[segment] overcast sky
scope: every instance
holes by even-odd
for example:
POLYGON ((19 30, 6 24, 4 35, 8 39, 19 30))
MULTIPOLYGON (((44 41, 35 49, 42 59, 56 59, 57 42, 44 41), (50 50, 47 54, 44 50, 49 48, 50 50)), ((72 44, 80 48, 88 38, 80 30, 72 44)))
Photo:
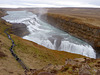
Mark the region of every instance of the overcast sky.
POLYGON ((19 7, 87 7, 100 8, 100 0, 1 0, 0 3, 0 7, 16 8, 19 7))

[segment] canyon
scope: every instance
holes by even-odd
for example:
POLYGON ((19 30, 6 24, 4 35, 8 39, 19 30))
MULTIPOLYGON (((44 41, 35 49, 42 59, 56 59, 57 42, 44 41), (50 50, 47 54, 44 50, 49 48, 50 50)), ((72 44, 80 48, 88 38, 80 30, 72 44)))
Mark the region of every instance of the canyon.
POLYGON ((41 21, 42 20, 48 23, 49 23, 55 27, 60 29, 82 40, 83 40, 89 44, 99 53, 100 53, 100 25, 99 21, 100 15, 97 11, 100 11, 99 9, 96 9, 96 10, 89 8, 91 9, 87 8, 88 9, 82 8, 84 9, 78 8, 70 8, 72 9, 67 8, 59 9, 61 8, 55 9, 56 8, 52 9, 48 9, 48 13, 47 14, 43 14, 41 17, 41 21), (95 14, 96 13, 98 14, 95 14), (96 16, 97 15, 99 16, 96 16))
POLYGON ((76 19, 71 17, 65 16, 64 16, 56 14, 48 14, 47 16, 47 20, 46 21, 58 28, 65 31, 66 32, 67 32, 74 36, 84 40, 90 44, 95 48, 99 50, 100 49, 99 45, 100 47, 100 27, 91 25, 90 24, 82 23, 81 21, 77 21, 77 19, 75 20, 76 19))
MULTIPOLYGON (((69 26, 66 27, 67 24, 69 24, 65 19, 61 18, 61 16, 66 17, 66 16, 62 14, 64 13, 56 14, 60 12, 56 11, 53 11, 51 12, 51 8, 49 12, 50 12, 50 14, 48 12, 48 17, 46 14, 39 15, 40 19, 39 17, 38 19, 38 15, 33 15, 33 13, 31 14, 29 11, 33 12, 36 10, 37 9, 22 9, 18 10, 19 8, 18 9, 14 9, 13 11, 21 11, 28 14, 30 14, 32 15, 22 16, 18 15, 17 18, 19 19, 16 19, 16 16, 12 16, 12 20, 11 17, 6 20, 6 21, 1 18, 0 19, 0 67, 0 74, 5 75, 13 74, 16 75, 24 75, 24 72, 28 74, 27 75, 31 73, 31 74, 35 75, 46 74, 51 74, 51 73, 56 75, 73 74, 90 74, 99 75, 100 73, 100 59, 94 59, 82 56, 86 51, 86 56, 88 56, 87 52, 88 53, 90 54, 90 57, 93 56, 93 58, 96 57, 92 55, 94 55, 95 55, 94 47, 91 42, 86 39, 81 38, 77 34, 79 32, 78 25, 77 27, 78 24, 76 19, 74 15, 75 20, 71 23, 72 25, 73 23, 72 28, 69 26), (11 42, 4 33, 5 29, 7 29, 9 28, 8 32, 11 36, 11 37, 14 41, 16 46, 14 47, 14 51, 30 69, 29 71, 24 71, 21 67, 13 57, 9 51, 9 49, 11 46, 11 42), (81 53, 82 50, 83 54, 82 55, 78 54, 76 54, 64 51, 60 51, 49 49, 48 50, 48 45, 47 46, 47 48, 40 45, 37 43, 45 43, 43 42, 47 43, 45 44, 41 44, 46 46, 46 44, 48 44, 53 46, 52 48, 56 49, 60 49, 58 47, 60 42, 62 42, 62 48, 69 49, 73 51, 72 49, 77 49, 75 50, 81 53), (66 28, 64 31, 60 30, 58 23, 60 23, 56 20, 58 20, 61 22, 61 26, 64 23, 62 29, 66 28), (61 34, 60 36, 56 35, 51 37, 47 32, 50 32, 54 34, 54 32, 56 32, 55 34, 61 34), (78 32, 74 35, 73 34, 76 26, 77 29, 78 32), (33 38, 37 38, 38 41, 35 43, 36 42, 32 42, 32 40, 36 41, 37 40, 33 38), (45 38, 44 31, 48 37, 48 39, 46 36, 45 38), (29 37, 32 36, 31 38, 27 39, 27 37, 29 37), (58 24, 56 25, 55 26, 55 21, 58 24), (66 31, 66 30, 67 28, 69 31, 70 32, 66 31), (40 18, 42 18, 43 21, 42 22, 40 18), (54 42, 57 45, 53 45, 54 42), (51 24, 51 19, 53 23, 51 24), (75 24, 75 26, 75 27, 74 28, 74 22, 75 24), (35 34, 34 36, 31 35, 35 34), (28 12, 26 12, 27 10, 28 10, 28 12), (45 15, 45 16, 41 16, 43 15, 45 15), (56 16, 56 18, 53 17, 56 16), (85 40, 87 42, 84 42, 85 40), (93 47, 93 48, 91 47, 92 45, 93 47), (67 23, 66 25, 64 24, 67 23), (71 29, 69 30, 70 27, 71 29), (71 31, 72 30, 72 34, 71 32, 71 31), (18 17, 20 16, 20 18, 18 17), (48 24, 49 22, 50 24, 48 24), (17 32, 18 30, 18 34, 17 32), (70 33, 71 35, 69 35, 70 33), (75 37, 79 37, 77 38, 75 37), (67 43, 66 41, 67 39, 67 43), (83 39, 84 41, 82 41, 83 39), (92 54, 93 52, 94 54, 92 54), (25 25, 26 24, 28 25, 25 25), (21 32, 23 33, 20 33, 21 32), (35 33, 36 31, 36 34, 35 33), (44 42, 43 41, 44 39, 44 42)), ((3 10, 0 14, 2 17, 5 16, 9 15, 10 14, 5 14, 3 10)), ((99 24, 98 23, 96 27, 98 28, 99 24)), ((7 10, 8 11, 13 9, 7 9, 7 10)), ((97 43, 95 46, 98 46, 97 43)), ((95 21, 94 19, 91 20, 95 21)), ((79 34, 82 35, 83 37, 83 34, 79 34)), ((52 10, 56 10, 54 9, 52 9, 52 10)), ((34 13, 37 14, 37 13, 38 12, 34 13)), ((81 20, 80 22, 82 21, 84 20, 81 20)), ((83 22, 82 22, 82 26, 83 24, 83 22)), ((98 50, 99 52, 99 47, 98 50)), ((63 9, 65 10, 65 8, 63 9)), ((65 11, 63 12, 65 13, 65 11)), ((67 14, 67 18, 68 16, 67 14)), ((70 17, 72 18, 72 16, 70 17)), ((69 19, 67 20, 69 21, 69 19)), ((70 21, 71 22, 72 19, 70 21)), ((78 20, 79 22, 79 18, 78 20)), ((93 23, 92 21, 91 23, 93 23)), ((95 23, 97 23, 96 21, 95 23)), ((80 26, 79 28, 81 28, 80 26)), ((86 28, 85 30, 87 30, 86 28)))
MULTIPOLYGON (((62 51, 66 51, 69 52, 83 55, 88 57, 95 58, 96 58, 96 54, 94 50, 90 45, 83 41, 77 38, 72 36, 65 32, 56 28, 53 26, 45 22, 41 21, 39 17, 36 15, 30 12, 26 11, 7 11, 7 14, 9 15, 2 17, 2 18, 8 22, 12 23, 13 24, 17 23, 17 27, 19 28, 12 29, 18 34, 16 35, 23 33, 22 35, 28 31, 30 33, 21 37, 24 39, 29 40, 34 42, 38 44, 48 48, 50 49, 62 51), (24 31, 22 32, 21 30, 21 32, 17 29, 21 29, 21 27, 25 29, 23 29, 24 31), (24 24, 23 25, 23 26, 20 25, 24 24), (26 28, 25 26, 26 24, 26 28), (21 26, 18 26, 19 25, 21 26)), ((52 21, 52 23, 54 22, 56 21, 52 21)), ((48 20, 50 20, 49 18, 48 20)))

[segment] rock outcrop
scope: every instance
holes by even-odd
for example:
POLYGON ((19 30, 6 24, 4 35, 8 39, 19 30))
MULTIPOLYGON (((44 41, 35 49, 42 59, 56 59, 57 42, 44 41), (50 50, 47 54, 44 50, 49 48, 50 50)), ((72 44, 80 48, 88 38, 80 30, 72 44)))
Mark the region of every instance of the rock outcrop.
POLYGON ((88 43, 93 46, 93 48, 100 52, 100 26, 93 25, 86 23, 82 22, 81 20, 74 17, 61 15, 62 14, 55 14, 47 13, 49 14, 42 15, 41 18, 43 19, 55 27, 56 27, 66 32, 67 32, 72 35, 87 42, 88 43), (46 15, 46 19, 45 17, 46 15))
POLYGON ((29 34, 30 33, 27 29, 27 26, 25 24, 21 23, 12 23, 12 28, 11 29, 13 34, 18 35, 16 36, 22 37, 29 34))

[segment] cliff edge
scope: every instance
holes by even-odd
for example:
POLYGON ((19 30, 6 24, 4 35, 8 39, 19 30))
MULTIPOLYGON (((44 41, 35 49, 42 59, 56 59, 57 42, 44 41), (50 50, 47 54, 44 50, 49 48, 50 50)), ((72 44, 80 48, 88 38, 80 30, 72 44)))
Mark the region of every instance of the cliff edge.
POLYGON ((83 20, 79 18, 76 18, 72 16, 65 15, 52 13, 49 13, 47 14, 42 15, 41 19, 42 18, 43 19, 55 27, 56 27, 74 36, 85 41, 91 45, 93 46, 93 47, 96 51, 100 51, 100 26, 98 25, 99 26, 85 22, 81 21, 83 20), (46 15, 46 19, 45 17, 46 15))

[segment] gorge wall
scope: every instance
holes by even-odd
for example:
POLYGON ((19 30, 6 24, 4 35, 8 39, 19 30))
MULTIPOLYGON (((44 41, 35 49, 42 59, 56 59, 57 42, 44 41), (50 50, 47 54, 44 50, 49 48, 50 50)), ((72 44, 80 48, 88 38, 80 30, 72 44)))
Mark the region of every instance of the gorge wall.
POLYGON ((58 14, 54 14, 48 13, 49 14, 45 14, 40 17, 43 19, 55 27, 56 27, 74 36, 85 41, 91 45, 92 45, 95 50, 99 52, 100 52, 100 27, 86 23, 83 22, 79 19, 73 18, 75 17, 66 16, 58 14))

